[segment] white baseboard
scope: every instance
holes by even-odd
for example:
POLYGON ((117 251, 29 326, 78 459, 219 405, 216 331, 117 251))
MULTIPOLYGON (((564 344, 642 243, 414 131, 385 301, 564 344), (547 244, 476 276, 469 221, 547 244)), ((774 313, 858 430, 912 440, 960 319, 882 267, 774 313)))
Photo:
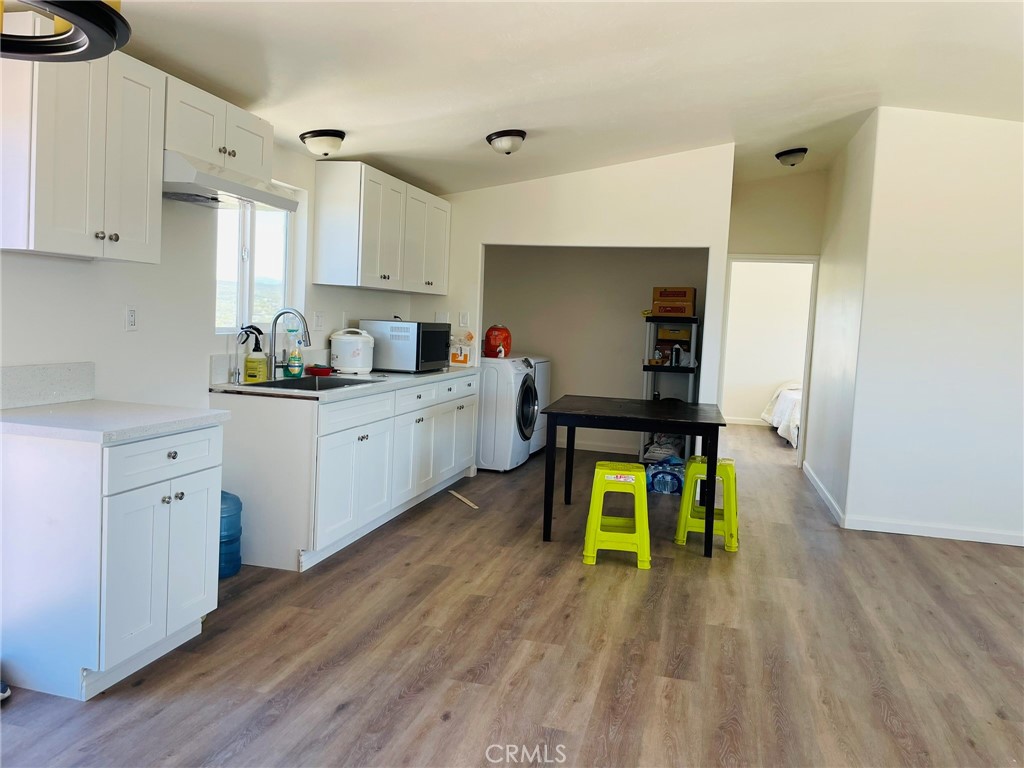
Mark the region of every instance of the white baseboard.
POLYGON ((803 464, 803 469, 804 473, 808 478, 816 491, 825 503, 836 522, 841 527, 847 527, 845 523, 845 514, 841 508, 814 472, 810 465, 805 460, 803 464))
POLYGON ((86 701, 166 654, 201 633, 202 624, 201 620, 196 620, 141 652, 106 671, 82 670, 81 693, 80 700, 86 701))
POLYGON ((887 518, 849 516, 845 518, 845 527, 849 529, 922 536, 936 538, 1019 546, 1024 546, 1024 533, 991 529, 981 529, 964 526, 948 525, 938 525, 887 518))
POLYGON ((735 417, 725 416, 727 424, 731 424, 755 426, 770 428, 770 425, 759 418, 735 417))

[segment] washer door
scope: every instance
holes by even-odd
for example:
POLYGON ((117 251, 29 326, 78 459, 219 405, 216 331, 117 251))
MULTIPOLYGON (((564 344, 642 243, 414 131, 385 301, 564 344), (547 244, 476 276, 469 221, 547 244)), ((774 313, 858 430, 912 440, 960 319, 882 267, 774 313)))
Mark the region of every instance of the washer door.
POLYGON ((539 402, 537 390, 533 376, 528 373, 523 378, 516 401, 516 423, 520 437, 525 441, 529 441, 533 434, 539 412, 539 402))

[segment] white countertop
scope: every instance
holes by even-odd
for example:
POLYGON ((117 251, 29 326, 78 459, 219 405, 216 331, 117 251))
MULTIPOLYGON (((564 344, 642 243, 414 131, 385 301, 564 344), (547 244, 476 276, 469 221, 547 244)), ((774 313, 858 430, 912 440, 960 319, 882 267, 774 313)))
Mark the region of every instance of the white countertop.
POLYGON ((454 367, 444 371, 415 374, 402 373, 336 374, 332 378, 355 379, 365 380, 366 384, 321 391, 313 391, 263 388, 250 385, 217 384, 210 387, 210 392, 267 397, 279 397, 303 399, 329 403, 459 378, 479 374, 479 367, 454 367))
POLYGON ((230 419, 230 412, 223 410, 192 409, 93 399, 48 405, 0 410, 0 434, 21 435, 80 441, 108 445, 193 430, 221 423, 230 419))

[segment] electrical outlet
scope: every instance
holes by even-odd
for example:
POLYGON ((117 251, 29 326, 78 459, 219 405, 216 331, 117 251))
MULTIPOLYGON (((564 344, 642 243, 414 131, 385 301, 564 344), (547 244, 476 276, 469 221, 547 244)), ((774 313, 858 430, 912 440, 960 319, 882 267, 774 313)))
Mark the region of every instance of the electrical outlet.
POLYGON ((469 328, 469 312, 465 311, 459 311, 459 326, 463 328, 469 328))
POLYGON ((324 330, 325 321, 324 312, 322 311, 313 311, 313 323, 312 330, 316 331, 320 331, 324 330))
POLYGON ((449 313, 447 312, 437 311, 439 312, 435 312, 435 322, 442 323, 449 323, 449 313))
POLYGON ((133 305, 125 305, 124 326, 124 330, 128 332, 138 331, 138 316, 136 307, 133 305))

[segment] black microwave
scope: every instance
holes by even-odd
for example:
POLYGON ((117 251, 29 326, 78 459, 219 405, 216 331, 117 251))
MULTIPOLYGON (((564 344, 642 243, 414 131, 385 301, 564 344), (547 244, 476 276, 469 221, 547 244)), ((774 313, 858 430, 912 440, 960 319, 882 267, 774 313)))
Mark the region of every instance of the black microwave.
POLYGON ((447 323, 402 321, 396 320, 360 320, 359 328, 374 338, 373 359, 373 370, 415 373, 440 370, 448 367, 451 341, 451 325, 447 323))

